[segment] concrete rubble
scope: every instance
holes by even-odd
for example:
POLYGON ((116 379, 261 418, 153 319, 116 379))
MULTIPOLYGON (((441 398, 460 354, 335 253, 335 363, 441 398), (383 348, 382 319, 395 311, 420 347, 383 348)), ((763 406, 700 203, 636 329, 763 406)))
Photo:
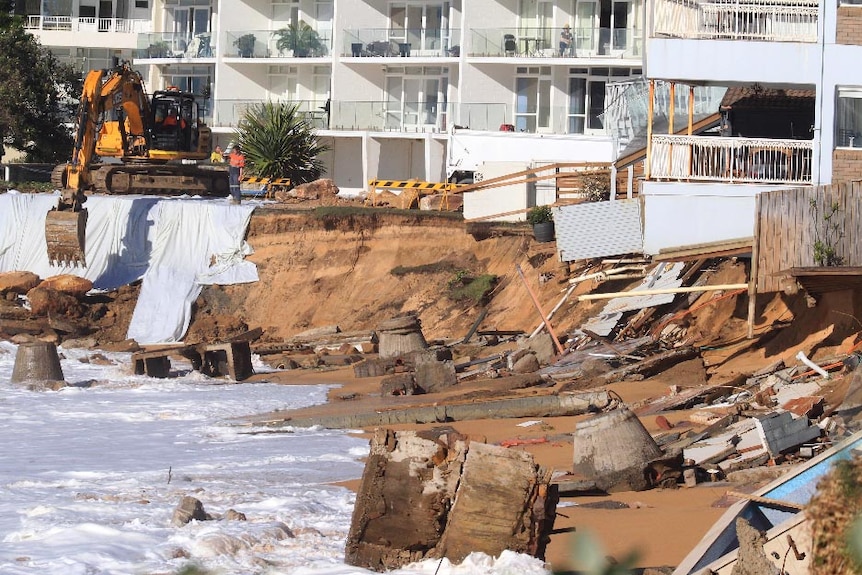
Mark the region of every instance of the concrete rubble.
POLYGON ((508 549, 542 558, 553 526, 558 495, 550 483, 551 473, 535 464, 529 454, 472 441, 444 427, 440 430, 420 433, 377 429, 371 440, 371 448, 359 489, 346 546, 345 560, 349 564, 378 571, 391 570, 422 559, 445 557, 457 563, 476 550, 494 557, 508 549))

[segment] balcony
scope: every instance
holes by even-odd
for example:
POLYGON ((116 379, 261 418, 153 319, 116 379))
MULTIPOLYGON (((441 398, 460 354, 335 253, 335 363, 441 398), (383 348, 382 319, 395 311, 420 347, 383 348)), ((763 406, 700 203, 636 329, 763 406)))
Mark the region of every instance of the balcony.
POLYGON ((734 183, 810 185, 812 181, 812 153, 814 144, 813 140, 795 140, 721 137, 713 136, 654 135, 652 141, 649 179, 656 180, 715 182, 734 183))
MULTIPOLYGON (((215 125, 221 127, 236 127, 249 108, 255 105, 263 104, 267 100, 229 99, 219 99, 215 105, 215 125)), ((320 129, 327 129, 327 114, 325 110, 325 101, 310 100, 297 100, 286 103, 299 105, 298 114, 308 121, 313 128, 320 129)))
POLYGON ((737 0, 713 1, 667 0, 657 0, 653 5, 653 36, 692 39, 714 39, 780 42, 817 42, 819 0, 758 0, 741 2, 737 0))
POLYGON ((460 34, 458 30, 431 29, 399 29, 375 28, 373 29, 361 29, 345 30, 345 39, 342 48, 342 56, 347 57, 424 57, 431 58, 458 57, 460 53, 460 34))
POLYGON ((216 47, 213 43, 213 36, 209 33, 203 33, 192 36, 184 33, 164 33, 143 34, 139 38, 139 47, 135 52, 135 59, 213 59, 216 52, 216 47))
POLYGON ((151 20, 136 20, 120 18, 107 18, 28 15, 25 22, 25 28, 29 30, 51 31, 86 32, 112 32, 133 34, 138 33, 146 33, 151 31, 151 20))
POLYGON ((313 30, 313 35, 304 36, 301 40, 293 40, 288 28, 277 30, 247 30, 227 32, 226 37, 226 48, 223 53, 223 57, 236 58, 276 59, 293 58, 326 58, 330 56, 331 46, 331 33, 327 31, 319 31, 313 30))
POLYGON ((472 57, 556 58, 640 58, 643 53, 643 31, 623 28, 577 28, 571 31, 574 37, 570 48, 561 53, 559 46, 560 29, 542 28, 495 28, 493 29, 471 29, 471 49, 468 55, 472 57))

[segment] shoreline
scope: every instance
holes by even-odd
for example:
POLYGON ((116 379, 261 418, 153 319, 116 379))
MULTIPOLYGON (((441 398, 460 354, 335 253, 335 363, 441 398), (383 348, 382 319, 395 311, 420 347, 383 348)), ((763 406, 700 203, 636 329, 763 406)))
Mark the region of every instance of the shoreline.
MULTIPOLYGON (((723 502, 725 494, 736 487, 726 483, 707 484, 692 488, 656 489, 639 492, 621 492, 604 495, 561 496, 558 514, 545 559, 556 574, 574 573, 583 567, 574 556, 575 538, 584 533, 590 534, 602 548, 602 554, 621 561, 636 552, 635 568, 676 566, 684 558, 733 501, 723 502)), ((509 443, 511 448, 529 452, 537 463, 558 473, 569 472, 573 464, 572 438, 577 423, 588 415, 541 418, 482 419, 444 423, 402 424, 385 426, 395 431, 431 429, 445 425, 475 440, 494 444, 509 443)), ((314 372, 291 371, 257 375, 253 378, 289 385, 332 384, 326 403, 313 407, 315 412, 322 414, 348 409, 357 401, 378 399, 381 377, 355 378, 351 367, 314 372)), ((618 393, 628 405, 632 405, 664 394, 670 382, 676 382, 675 372, 685 371, 683 366, 647 380, 622 382, 601 387, 618 393)), ((689 410, 664 414, 671 424, 694 428, 687 420, 689 410)), ((444 393, 412 396, 415 402, 443 403, 450 399, 444 393)), ((275 412, 248 418, 258 423, 283 417, 289 412, 275 412)), ((641 421, 651 434, 661 431, 653 417, 641 417, 641 421)), ((332 483, 356 492, 362 478, 332 483)), ((364 429, 351 435, 369 439, 372 429, 364 429)), ((488 387, 488 382, 469 382, 471 388, 488 387)), ((471 391, 459 386, 458 392, 471 391)))

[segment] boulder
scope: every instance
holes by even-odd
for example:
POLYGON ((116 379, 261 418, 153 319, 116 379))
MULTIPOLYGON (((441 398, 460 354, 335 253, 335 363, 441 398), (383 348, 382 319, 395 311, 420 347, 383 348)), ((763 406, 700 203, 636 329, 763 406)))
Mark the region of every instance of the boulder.
POLYGON ((205 512, 203 505, 201 501, 191 496, 183 496, 174 511, 171 521, 172 526, 180 527, 188 523, 193 520, 202 521, 213 519, 210 515, 205 512))
POLYGON ((64 274, 50 277, 42 281, 38 286, 58 291, 64 293, 79 296, 83 296, 93 288, 93 282, 85 278, 69 274, 64 274))
POLYGON ((44 287, 41 285, 29 290, 26 294, 30 304, 31 310, 34 315, 44 316, 49 314, 60 315, 70 317, 82 317, 84 310, 77 297, 71 294, 44 287))
POLYGON ((438 361, 432 354, 416 359, 415 374, 416 387, 427 393, 432 393, 439 392, 458 384, 454 363, 450 360, 438 361))
POLYGON ((540 369, 539 363, 536 357, 533 353, 526 353, 513 363, 512 371, 519 374, 532 373, 540 369))
POLYGON ((531 351, 536 357, 541 365, 548 365, 553 359, 556 353, 556 349, 551 335, 544 330, 535 336, 519 342, 519 348, 531 351))
POLYGON ((295 187, 288 192, 288 196, 294 198, 308 200, 314 200, 324 198, 333 198, 339 193, 339 189, 331 179, 320 179, 315 181, 302 184, 295 187))
POLYGON ((25 271, 8 272, 0 273, 0 294, 14 293, 15 294, 25 294, 30 290, 39 285, 40 280, 39 276, 33 273, 25 271))

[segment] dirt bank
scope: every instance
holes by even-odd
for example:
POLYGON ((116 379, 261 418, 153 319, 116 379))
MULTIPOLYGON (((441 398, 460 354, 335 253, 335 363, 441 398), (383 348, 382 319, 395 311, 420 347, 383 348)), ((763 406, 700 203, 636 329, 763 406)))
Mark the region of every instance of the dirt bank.
MULTIPOLYGON (((261 280, 254 284, 205 289, 200 307, 206 314, 239 316, 250 327, 263 327, 266 339, 279 340, 310 328, 336 324, 343 330, 374 329, 381 321, 408 312, 417 313, 427 339, 463 338, 487 301, 488 312, 481 329, 532 330, 538 323, 538 316, 514 265, 518 263, 543 302, 559 299, 564 279, 554 255, 554 244, 537 244, 525 224, 491 232, 491 236, 480 241, 468 232, 459 214, 433 215, 371 211, 364 215, 311 211, 260 210, 253 215, 247 240, 256 252, 248 258, 257 264, 261 280), (484 299, 456 293, 466 280, 488 274, 498 278, 492 292, 484 299)), ((562 333, 575 325, 571 313, 559 314, 562 333)))

